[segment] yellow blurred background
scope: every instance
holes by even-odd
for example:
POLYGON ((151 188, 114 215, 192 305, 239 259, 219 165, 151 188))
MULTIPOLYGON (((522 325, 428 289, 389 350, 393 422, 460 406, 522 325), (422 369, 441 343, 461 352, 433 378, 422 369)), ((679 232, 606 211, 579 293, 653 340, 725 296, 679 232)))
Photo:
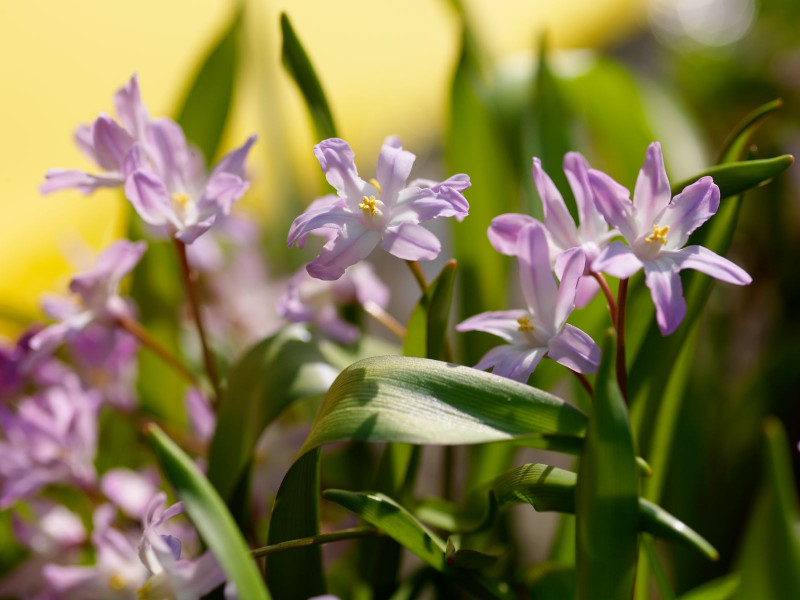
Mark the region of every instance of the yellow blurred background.
MULTIPOLYGON (((71 272, 90 263, 92 256, 123 231, 126 209, 117 191, 102 191, 87 197, 69 191, 42 197, 37 190, 48 167, 92 168, 73 144, 72 133, 78 124, 91 121, 101 111, 112 113, 112 94, 137 70, 145 102, 153 115, 172 114, 207 47, 225 26, 237 5, 225 0, 52 1, 28 0, 0 3, 0 93, 3 107, 0 125, 0 333, 13 334, 26 322, 40 317, 37 300, 44 291, 62 291, 71 272)), ((358 154, 373 157, 386 134, 399 134, 410 148, 438 137, 445 121, 446 99, 460 34, 454 11, 446 0, 343 1, 296 0, 280 2, 249 0, 245 2, 246 32, 232 118, 223 142, 228 148, 254 130, 261 136, 250 164, 254 182, 249 202, 267 192, 288 161, 303 174, 315 168, 310 147, 315 141, 296 91, 280 66, 278 14, 286 10, 317 68, 342 132, 358 154)), ((533 47, 536 36, 545 30, 556 48, 598 46, 640 25, 644 14, 643 0, 463 0, 481 38, 494 59, 533 47)))

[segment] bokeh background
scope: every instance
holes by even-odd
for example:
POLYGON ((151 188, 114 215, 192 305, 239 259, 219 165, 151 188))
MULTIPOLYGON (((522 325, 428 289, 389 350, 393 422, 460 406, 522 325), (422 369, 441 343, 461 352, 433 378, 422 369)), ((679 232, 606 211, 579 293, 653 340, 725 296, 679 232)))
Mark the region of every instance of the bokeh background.
MULTIPOLYGON (((711 164, 728 132, 746 113, 778 96, 785 106, 763 126, 753 140, 757 157, 800 151, 800 2, 787 0, 466 0, 462 3, 481 48, 499 105, 511 113, 530 98, 540 44, 545 35, 552 71, 561 86, 561 101, 573 118, 572 145, 624 183, 631 186, 649 140, 662 140, 671 178, 681 179, 711 164)), ((0 333, 11 336, 41 316, 37 304, 43 292, 63 290, 70 274, 126 229, 129 209, 116 191, 102 191, 88 197, 66 192, 42 198, 37 189, 48 167, 88 167, 70 138, 75 126, 111 109, 112 92, 138 71, 145 101, 153 114, 175 114, 201 61, 232 20, 238 5, 220 0, 111 2, 30 0, 0 4, 0 98, 0 333)), ((223 134, 222 152, 255 130, 261 137, 250 165, 253 185, 241 207, 263 223, 272 269, 286 273, 302 259, 281 250, 290 218, 322 188, 310 146, 317 141, 298 92, 280 64, 279 12, 286 10, 317 69, 344 137, 351 143, 365 172, 371 171, 382 138, 395 133, 420 157, 422 171, 439 172, 451 117, 451 86, 461 46, 461 20, 454 4, 441 0, 382 2, 351 0, 339 2, 246 0, 239 38, 240 57, 231 114, 223 134)), ((768 186, 748 193, 729 257, 753 273, 755 284, 742 290, 717 285, 706 310, 683 396, 663 504, 705 534, 722 552, 722 561, 709 565, 676 551, 669 560, 678 589, 686 589, 734 567, 762 476, 760 452, 762 418, 773 413, 784 423, 794 448, 800 436, 800 289, 797 264, 800 253, 800 172, 795 166, 768 186)), ((538 139, 547 134, 547 116, 533 124, 508 119, 503 134, 517 132, 519 167, 496 194, 513 196, 516 206, 535 207, 532 184, 522 176, 542 142, 527 143, 524 133, 532 126, 538 139)), ((797 450, 791 456, 798 475, 797 450)))

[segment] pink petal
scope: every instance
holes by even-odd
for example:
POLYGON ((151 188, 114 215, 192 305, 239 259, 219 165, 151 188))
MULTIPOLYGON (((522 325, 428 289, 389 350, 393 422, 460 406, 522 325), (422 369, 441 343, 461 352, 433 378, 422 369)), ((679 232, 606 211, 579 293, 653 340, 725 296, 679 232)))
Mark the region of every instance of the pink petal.
POLYGON ((582 276, 579 280, 576 292, 575 303, 575 307, 579 309, 583 308, 590 303, 600 289, 598 282, 591 276, 582 276))
POLYGON ((340 318, 337 309, 333 305, 329 305, 316 316, 316 323, 325 334, 331 338, 343 344, 353 344, 360 338, 360 329, 340 318))
POLYGON ((160 225, 171 224, 179 229, 182 225, 174 211, 170 194, 161 179, 146 171, 140 170, 133 173, 125 182, 125 194, 141 218, 146 222, 152 225, 160 225))
POLYGON ((637 221, 637 209, 630 200, 630 194, 628 190, 619 184, 606 174, 592 168, 589 172, 589 181, 594 194, 595 204, 598 210, 609 224, 620 231, 623 236, 630 243, 636 240, 639 234, 639 225, 637 221))
POLYGON ((381 248, 393 255, 404 260, 432 260, 438 256, 441 250, 441 243, 435 235, 420 225, 412 223, 403 223, 399 225, 387 227, 384 233, 381 248))
POLYGON ((174 237, 179 240, 188 245, 193 243, 197 238, 211 228, 216 219, 217 214, 213 214, 204 220, 184 226, 184 225, 179 226, 176 231, 174 237))
POLYGON ((216 427, 216 415, 209 401, 199 388, 193 386, 188 388, 184 396, 184 404, 190 423, 192 429, 199 438, 204 442, 208 442, 213 435, 216 427))
POLYGON ((308 234, 318 229, 328 229, 341 230, 347 225, 354 227, 359 227, 361 222, 360 216, 340 205, 330 205, 314 210, 314 203, 307 210, 296 218, 291 225, 287 239, 287 246, 290 247, 296 243, 302 248, 305 244, 305 240, 308 234))
POLYGON ((396 199, 397 195, 403 188, 410 174, 415 159, 415 155, 399 147, 384 144, 381 149, 378 160, 376 172, 377 179, 381 187, 381 200, 386 203, 391 203, 396 199))
POLYGON ((739 285, 749 285, 752 281, 751 276, 740 267, 727 259, 702 246, 695 245, 686 247, 678 251, 667 254, 673 259, 680 270, 687 269, 694 269, 724 282, 739 285))
POLYGON ((680 249, 687 241, 690 234, 715 214, 719 206, 720 198, 719 188, 714 184, 711 177, 703 177, 696 182, 688 186, 654 219, 654 223, 662 226, 666 225, 670 227, 667 237, 667 249, 680 249))
POLYGON ((100 115, 92 125, 92 133, 94 153, 99 165, 107 171, 121 171, 127 153, 134 141, 127 131, 106 115, 100 115))
POLYGON ((380 240, 380 234, 375 231, 365 229, 358 225, 346 225, 338 236, 325 244, 320 253, 306 268, 308 273, 313 277, 324 280, 337 280, 343 275, 346 268, 366 258, 380 240))
POLYGON ((484 370, 490 368, 495 375, 506 377, 525 384, 538 364, 548 351, 545 347, 533 348, 505 345, 501 345, 489 351, 474 368, 484 370))
POLYGON ((670 187, 665 168, 660 143, 654 142, 648 147, 644 163, 638 175, 634 191, 634 205, 636 206, 639 223, 642 229, 648 229, 654 222, 655 216, 670 203, 671 195, 670 187))
POLYGON ((543 323, 551 324, 555 323, 555 308, 557 296, 557 286, 549 263, 549 248, 544 226, 537 222, 533 222, 521 230, 518 240, 517 252, 521 287, 529 309, 537 319, 543 323))
POLYGON ((201 197, 196 204, 201 215, 222 213, 228 215, 234 202, 240 198, 249 187, 249 183, 238 176, 230 173, 220 171, 212 175, 207 181, 201 197))
POLYGON ((542 169, 540 159, 533 157, 532 175, 536 189, 542 201, 544 212, 545 225, 557 247, 563 250, 580 245, 575 224, 566 206, 560 193, 551 179, 542 169))
POLYGON ((167 188, 172 191, 192 191, 186 189, 187 185, 201 183, 202 169, 199 169, 192 157, 194 150, 189 148, 182 128, 169 118, 163 117, 149 121, 147 130, 148 152, 155 165, 155 170, 162 179, 167 188), (196 181, 184 181, 186 173, 192 165, 196 181))
POLYGON ((39 186, 40 193, 47 194, 60 190, 67 189, 77 189, 82 193, 86 195, 90 194, 99 188, 111 188, 120 186, 123 182, 122 177, 116 174, 94 175, 79 170, 67 169, 51 169, 46 172, 45 177, 46 181, 39 186))
POLYGON ((314 146, 314 153, 328 182, 338 191, 340 196, 352 199, 360 199, 361 195, 362 181, 358 175, 354 160, 354 153, 347 142, 338 138, 329 138, 314 146))
POLYGON ((596 272, 604 272, 621 279, 627 279, 642 268, 643 264, 629 247, 618 241, 612 243, 601 251, 600 255, 592 262, 591 269, 596 272))
POLYGON ((596 372, 601 360, 601 353, 600 349, 590 336, 581 330, 567 323, 560 333, 549 340, 548 345, 548 356, 568 368, 579 373, 590 374, 596 372))
POLYGON ((134 242, 125 239, 116 241, 99 255, 91 271, 75 276, 70 283, 70 290, 74 293, 81 295, 86 302, 97 293, 104 294, 114 291, 119 282, 134 269, 141 259, 147 247, 144 241, 134 242))
POLYGON ((533 222, 538 222, 534 218, 524 214, 514 213, 507 213, 498 216, 493 219, 488 231, 488 237, 490 242, 496 251, 506 255, 515 255, 517 247, 517 243, 520 231, 527 225, 533 222))
POLYGON ((226 154, 215 166, 212 171, 211 176, 220 173, 229 173, 237 176, 243 180, 246 179, 245 166, 247 156, 252 146, 257 139, 258 135, 251 135, 242 146, 226 154))
POLYGON ((431 188, 407 188, 400 191, 393 209, 391 222, 397 224, 410 221, 416 223, 442 217, 454 217, 464 216, 464 212, 451 201, 434 192, 431 188))
POLYGON ((593 192, 589 180, 589 165, 585 158, 578 152, 570 152, 565 155, 563 162, 563 169, 575 197, 579 215, 580 223, 578 229, 583 239, 598 242, 608 230, 608 226, 605 220, 596 207, 593 192))
POLYGON ((671 259, 663 259, 656 261, 649 261, 644 263, 646 283, 650 290, 656 310, 656 319, 662 335, 668 335, 674 332, 680 324, 684 317, 687 309, 685 300, 682 294, 682 286, 678 268, 671 259))
POLYGON ((135 139, 142 140, 145 134, 146 124, 148 120, 148 112, 142 101, 138 81, 138 76, 135 72, 128 83, 116 92, 114 99, 118 116, 125 127, 135 139))
POLYGON ((519 330, 519 324, 517 319, 527 316, 526 310, 507 310, 501 311, 486 312, 476 315, 465 320, 456 326, 456 330, 461 332, 472 331, 483 331, 499 337, 510 343, 520 343, 523 338, 523 336, 519 330))
POLYGON ((566 321, 568 317, 574 309, 575 305, 575 299, 578 282, 584 272, 585 258, 583 251, 579 248, 574 248, 563 253, 559 258, 562 262, 563 266, 560 284, 558 288, 555 306, 554 323, 556 329, 560 329, 566 321))
POLYGON ((100 488, 104 495, 130 517, 138 520, 142 518, 151 500, 158 491, 157 482, 157 474, 153 471, 141 473, 125 468, 116 468, 105 473, 100 480, 100 488))

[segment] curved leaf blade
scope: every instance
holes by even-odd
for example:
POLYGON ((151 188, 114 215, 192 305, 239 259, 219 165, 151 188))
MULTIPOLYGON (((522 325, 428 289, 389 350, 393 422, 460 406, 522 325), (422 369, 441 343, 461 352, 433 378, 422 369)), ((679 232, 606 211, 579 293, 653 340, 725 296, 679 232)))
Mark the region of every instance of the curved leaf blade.
POLYGON ((457 264, 455 260, 449 260, 437 277, 429 286, 416 305, 409 319, 403 344, 403 355, 407 356, 443 360, 449 359, 445 355, 449 348, 446 339, 453 287, 457 264))
POLYGON ((726 163, 736 161, 743 153, 749 139, 764 120, 783 105, 782 99, 778 98, 755 109, 743 118, 731 132, 723 143, 719 154, 718 163, 726 163))
POLYGON ((737 195, 750 189, 767 183, 793 164, 795 158, 791 155, 782 155, 773 158, 749 160, 718 165, 712 167, 686 180, 672 185, 672 194, 675 195, 679 193, 687 186, 705 176, 711 176, 720 190, 721 198, 725 198, 737 195))
POLYGON ((151 424, 148 428, 149 439, 168 480, 174 487, 189 517, 204 541, 209 547, 227 575, 236 586, 239 597, 257 600, 268 600, 270 597, 244 539, 222 499, 192 461, 160 428, 151 424))

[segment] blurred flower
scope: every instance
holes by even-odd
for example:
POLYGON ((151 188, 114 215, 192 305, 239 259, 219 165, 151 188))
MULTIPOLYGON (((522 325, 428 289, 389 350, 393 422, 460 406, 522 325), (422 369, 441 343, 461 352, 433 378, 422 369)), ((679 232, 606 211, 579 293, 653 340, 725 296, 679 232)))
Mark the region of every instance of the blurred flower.
POLYGON ((196 435, 204 442, 209 442, 214 433, 216 426, 216 414, 208 400, 201 390, 195 387, 189 387, 184 396, 184 403, 186 412, 188 416, 191 428, 196 435))
POLYGON ((714 215, 719 207, 720 193, 711 177, 704 177, 687 187, 672 200, 660 145, 656 142, 649 146, 645 161, 638 175, 632 203, 629 191, 604 173, 591 169, 589 176, 599 210, 610 224, 618 229, 630 246, 615 241, 606 247, 592 266, 620 278, 628 278, 642 268, 655 305, 657 322, 663 335, 671 334, 678 327, 687 311, 679 271, 689 268, 697 270, 722 281, 738 285, 747 285, 753 280, 745 271, 730 261, 701 246, 696 245, 683 247, 692 232, 714 215))
POLYGON ((360 336, 359 329, 339 316, 339 307, 343 305, 364 305, 370 301, 384 309, 388 305, 389 291, 368 263, 360 263, 355 265, 336 281, 321 281, 310 276, 305 269, 300 269, 290 280, 287 292, 279 302, 278 313, 287 320, 297 323, 314 323, 329 337, 344 344, 354 343, 360 336))
POLYGON ((43 353, 49 353, 65 340, 73 338, 93 322, 108 326, 113 324, 118 317, 130 315, 130 307, 118 294, 119 282, 134 268, 141 258, 146 248, 145 242, 131 242, 127 240, 118 240, 98 256, 96 263, 91 271, 75 276, 70 283, 70 290, 79 297, 79 301, 51 298, 44 302, 44 311, 51 317, 61 321, 42 330, 30 340, 30 345, 33 350, 43 353))
POLYGON ((97 448, 97 414, 100 398, 95 391, 84 391, 74 375, 65 380, 62 385, 51 386, 28 398, 21 400, 15 410, 5 406, 0 407, 0 425, 3 434, 0 449, 3 459, 0 463, 0 508, 6 509, 17 500, 29 497, 43 486, 56 483, 75 484, 82 486, 92 485, 96 478, 94 460, 97 448))
POLYGON ((346 268, 364 259, 379 243, 384 250, 404 260, 432 260, 440 253, 441 244, 434 234, 420 226, 420 222, 440 217, 465 217, 470 207, 462 193, 470 184, 467 175, 457 175, 441 183, 417 181, 405 188, 415 157, 401 148, 396 139, 388 139, 383 145, 378 159, 377 178, 366 182, 359 177, 354 161, 354 153, 344 140, 332 138, 323 141, 314 147, 314 152, 329 183, 337 190, 338 196, 327 196, 316 200, 291 225, 287 241, 289 248, 296 243, 302 247, 309 232, 319 231, 327 240, 320 253, 307 267, 308 273, 318 279, 335 280, 342 276, 346 268), (413 184, 431 185, 422 187, 413 184))
POLYGON ((510 344, 491 349, 474 368, 481 369, 492 368, 495 374, 525 383, 542 358, 546 355, 578 373, 594 373, 600 362, 600 349, 586 333, 565 323, 573 310, 578 281, 584 271, 585 257, 581 248, 574 248, 563 254, 563 274, 560 285, 556 285, 548 258, 550 254, 545 227, 537 222, 531 222, 519 231, 515 253, 518 258, 521 287, 527 304, 527 310, 512 310, 482 313, 466 320, 455 327, 459 331, 484 331, 502 338, 510 344))
MULTIPOLYGON (((592 300, 599 288, 599 283, 589 274, 594 270, 592 264, 600 252, 618 232, 610 230, 606 222, 595 206, 593 195, 588 179, 589 166, 585 158, 577 152, 570 152, 564 156, 563 167, 576 201, 581 225, 576 227, 560 193, 551 179, 543 169, 538 158, 533 159, 532 175, 536 189, 542 201, 544 212, 544 222, 549 244, 551 265, 555 265, 557 276, 562 274, 564 263, 558 259, 569 249, 579 247, 583 250, 586 260, 584 275, 579 279, 575 303, 578 308, 582 308, 592 300)), ((519 233, 529 223, 538 221, 525 214, 507 213, 494 218, 488 232, 490 242, 497 251, 511 256, 516 252, 519 233)))
POLYGON ((124 468, 117 468, 106 472, 100 479, 100 488, 104 495, 123 511, 128 516, 135 519, 142 519, 152 499, 158 492, 159 477, 156 469, 149 469, 139 472, 124 468))

